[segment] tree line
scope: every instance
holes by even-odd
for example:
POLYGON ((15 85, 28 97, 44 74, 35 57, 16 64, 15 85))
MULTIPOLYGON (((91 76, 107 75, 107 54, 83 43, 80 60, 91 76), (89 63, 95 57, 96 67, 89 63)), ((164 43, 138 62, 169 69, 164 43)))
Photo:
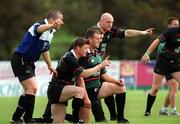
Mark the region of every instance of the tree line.
POLYGON ((142 30, 147 28, 154 27, 155 31, 154 35, 149 37, 146 36, 134 38, 127 38, 120 40, 115 38, 112 43, 108 46, 107 54, 111 54, 111 59, 139 59, 152 41, 154 39, 161 33, 166 29, 166 21, 169 16, 175 16, 179 18, 180 6, 180 2, 177 0, 119 0, 17 0, 13 1, 7 0, 1 0, 0 9, 1 7, 0 16, 1 19, 0 24, 0 50, 1 48, 0 56, 0 60, 10 60, 11 54, 20 42, 23 36, 29 27, 37 20, 45 18, 48 11, 50 9, 56 8, 61 10, 64 15, 64 21, 65 23, 60 31, 55 34, 55 39, 52 43, 52 59, 57 59, 67 50, 75 36, 82 36, 85 31, 88 27, 96 24, 100 17, 103 12, 110 12, 114 17, 114 24, 119 27, 126 29, 138 29, 142 30))

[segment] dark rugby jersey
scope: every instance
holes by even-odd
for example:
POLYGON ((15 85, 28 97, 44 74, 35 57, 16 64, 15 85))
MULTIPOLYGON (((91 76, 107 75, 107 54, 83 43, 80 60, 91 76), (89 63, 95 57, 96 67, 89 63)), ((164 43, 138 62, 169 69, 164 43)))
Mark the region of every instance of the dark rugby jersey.
POLYGON ((56 78, 52 78, 52 81, 50 82, 56 83, 60 83, 69 84, 73 85, 75 81, 75 78, 80 75, 83 71, 84 70, 82 66, 79 65, 78 61, 75 57, 72 52, 70 52, 66 53, 64 56, 63 55, 59 61, 56 69, 58 73, 58 77, 56 78))
POLYGON ((125 31, 126 30, 122 29, 116 27, 112 27, 110 31, 105 32, 104 36, 100 45, 98 49, 100 51, 101 55, 104 55, 105 53, 106 48, 107 44, 111 41, 111 39, 116 37, 121 39, 125 37, 125 31))
POLYGON ((161 51, 160 55, 169 60, 173 60, 175 59, 179 61, 180 57, 180 27, 176 28, 171 28, 166 31, 166 32, 161 35, 159 39, 163 42, 165 42, 165 44, 162 50, 161 51))
MULTIPOLYGON (((79 62, 82 67, 86 69, 94 67, 102 62, 102 58, 98 51, 96 49, 95 53, 89 53, 85 56, 87 57, 83 57, 79 59, 79 62)), ((84 78, 85 84, 87 89, 88 88, 99 87, 101 84, 100 79, 100 75, 106 73, 105 67, 104 69, 100 69, 102 70, 95 73, 89 77, 88 78, 84 78)))

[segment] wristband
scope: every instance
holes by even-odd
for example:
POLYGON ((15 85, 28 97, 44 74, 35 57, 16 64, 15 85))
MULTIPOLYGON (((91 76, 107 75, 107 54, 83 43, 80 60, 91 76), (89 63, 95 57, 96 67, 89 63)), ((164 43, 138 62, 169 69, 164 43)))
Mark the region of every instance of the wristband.
POLYGON ((145 54, 148 59, 150 60, 150 51, 148 49, 145 54))

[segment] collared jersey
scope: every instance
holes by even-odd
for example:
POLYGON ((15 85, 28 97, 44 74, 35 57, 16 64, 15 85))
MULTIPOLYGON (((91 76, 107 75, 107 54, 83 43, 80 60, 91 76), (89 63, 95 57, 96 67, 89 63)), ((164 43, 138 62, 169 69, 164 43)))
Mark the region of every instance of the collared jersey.
POLYGON ((43 24, 48 24, 47 19, 39 21, 38 21, 33 24, 26 33, 22 40, 20 44, 16 49, 15 52, 19 53, 20 54, 27 59, 31 61, 37 61, 40 57, 41 53, 42 53, 49 50, 50 44, 51 41, 54 35, 53 33, 57 30, 53 29, 50 29, 42 33, 38 33, 37 30, 38 27, 43 24))
POLYGON ((176 28, 171 28, 166 31, 166 32, 161 35, 159 39, 160 39, 160 41, 165 43, 164 46, 161 51, 160 54, 162 56, 169 60, 174 59, 178 59, 179 61, 180 57, 180 27, 176 28))
POLYGON ((110 39, 117 37, 115 38, 120 38, 121 39, 125 37, 125 31, 126 30, 122 29, 116 27, 112 27, 110 31, 105 32, 104 36, 100 45, 98 49, 100 51, 101 55, 104 55, 105 53, 106 48, 107 44, 112 40, 110 39))
POLYGON ((75 57, 72 52, 67 52, 69 53, 65 53, 58 62, 58 64, 56 69, 58 73, 58 77, 54 78, 53 76, 52 81, 54 83, 64 82, 62 83, 73 85, 75 82, 75 78, 79 76, 84 70, 85 69, 81 66, 80 65, 78 62, 78 61, 75 57))
MULTIPOLYGON (((79 59, 79 62, 82 67, 86 69, 88 69, 94 67, 99 64, 102 63, 102 58, 98 51, 97 52, 97 49, 95 53, 87 53, 86 57, 83 57, 79 59)), ((89 77, 88 78, 84 78, 85 83, 86 87, 86 88, 90 88, 99 87, 101 85, 100 76, 102 74, 106 73, 105 67, 104 69, 101 69, 101 71, 98 71, 89 77)))

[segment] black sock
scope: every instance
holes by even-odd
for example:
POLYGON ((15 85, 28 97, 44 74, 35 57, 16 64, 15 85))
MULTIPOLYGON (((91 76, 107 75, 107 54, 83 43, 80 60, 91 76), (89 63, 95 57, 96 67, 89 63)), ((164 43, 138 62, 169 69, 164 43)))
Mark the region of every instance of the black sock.
POLYGON ((74 123, 78 123, 79 121, 79 117, 80 107, 83 106, 83 100, 79 98, 74 98, 72 102, 72 108, 73 108, 72 112, 73 120, 74 123))
POLYGON ((116 94, 116 99, 115 97, 116 102, 117 112, 118 117, 118 121, 124 119, 124 112, 126 97, 126 93, 119 93, 121 94, 116 94))
POLYGON ((150 114, 151 110, 151 109, 156 98, 156 96, 151 96, 153 95, 148 94, 146 107, 146 111, 144 112, 149 112, 150 114))
POLYGON ((44 118, 51 118, 51 114, 52 116, 51 111, 51 104, 49 100, 48 99, 48 103, 47 103, 45 111, 43 115, 44 118))
POLYGON ((97 100, 91 101, 91 106, 94 117, 96 122, 106 121, 106 118, 105 118, 101 103, 101 101, 96 99, 97 100))
POLYGON ((116 113, 115 102, 113 94, 112 96, 107 97, 104 99, 105 103, 107 106, 109 110, 110 114, 110 116, 111 118, 116 116, 117 114, 116 113))
POLYGON ((16 121, 20 120, 20 119, 24 112, 24 105, 25 97, 22 95, 21 95, 18 102, 18 105, 13 115, 12 120, 16 121))
POLYGON ((34 95, 26 94, 25 97, 25 107, 24 105, 25 112, 24 117, 23 117, 25 122, 29 122, 32 118, 34 108, 35 100, 35 96, 34 95))
POLYGON ((70 123, 73 122, 73 118, 72 114, 66 113, 65 120, 69 121, 70 123))

